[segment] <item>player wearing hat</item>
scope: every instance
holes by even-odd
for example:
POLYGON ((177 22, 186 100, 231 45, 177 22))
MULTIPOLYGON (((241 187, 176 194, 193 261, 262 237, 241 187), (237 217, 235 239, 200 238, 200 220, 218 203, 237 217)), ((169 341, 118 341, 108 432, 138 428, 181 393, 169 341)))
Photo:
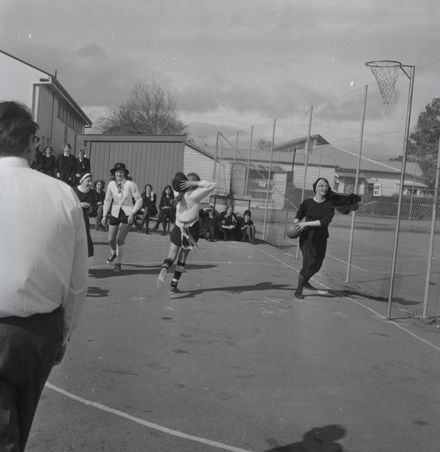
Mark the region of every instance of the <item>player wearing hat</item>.
POLYGON ((142 206, 142 198, 137 186, 134 182, 127 179, 129 172, 124 163, 118 162, 110 172, 116 179, 108 183, 104 203, 102 224, 105 226, 107 215, 109 218, 109 242, 111 250, 107 263, 115 262, 114 270, 118 272, 122 271, 122 261, 124 253, 126 237, 129 231, 129 227, 134 223, 135 215, 142 206))

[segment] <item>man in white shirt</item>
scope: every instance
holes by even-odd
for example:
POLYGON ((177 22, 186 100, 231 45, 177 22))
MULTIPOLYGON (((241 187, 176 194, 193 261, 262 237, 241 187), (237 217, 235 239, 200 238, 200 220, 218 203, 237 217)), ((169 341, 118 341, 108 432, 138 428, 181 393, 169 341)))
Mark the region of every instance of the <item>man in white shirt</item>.
POLYGON ((29 168, 29 163, 33 160, 34 140, 37 126, 27 108, 14 102, 0 102, 0 224, 2 235, 0 258, 0 450, 17 451, 24 450, 41 392, 53 366, 61 361, 87 292, 87 242, 82 210, 78 199, 69 185, 29 168))

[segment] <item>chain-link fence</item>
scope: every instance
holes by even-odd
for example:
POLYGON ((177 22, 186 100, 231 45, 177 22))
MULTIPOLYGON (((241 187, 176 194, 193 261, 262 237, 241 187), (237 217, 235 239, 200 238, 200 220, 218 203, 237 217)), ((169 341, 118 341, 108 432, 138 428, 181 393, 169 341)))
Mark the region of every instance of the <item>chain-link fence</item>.
MULTIPOLYGON (((362 203, 356 214, 336 215, 331 227, 327 265, 341 282, 348 283, 352 289, 389 303, 391 317, 403 311, 427 319, 440 317, 439 279, 440 253, 437 237, 440 227, 434 204, 436 199, 433 179, 427 180, 421 168, 420 156, 408 154, 407 138, 417 127, 419 115, 432 100, 440 95, 440 62, 419 67, 414 77, 414 97, 411 91, 411 81, 407 71, 402 74, 396 86, 395 98, 392 104, 383 105, 378 86, 373 82, 366 86, 354 88, 337 98, 333 98, 317 106, 300 107, 292 115, 250 127, 231 136, 218 135, 217 156, 217 180, 222 177, 222 184, 234 199, 249 201, 260 238, 284 248, 289 255, 300 258, 296 242, 285 237, 285 227, 292 222, 301 201, 312 195, 312 184, 320 176, 329 180, 333 190, 340 193, 356 192, 362 196, 362 203)), ((432 164, 436 166, 437 153, 431 156, 432 164)))

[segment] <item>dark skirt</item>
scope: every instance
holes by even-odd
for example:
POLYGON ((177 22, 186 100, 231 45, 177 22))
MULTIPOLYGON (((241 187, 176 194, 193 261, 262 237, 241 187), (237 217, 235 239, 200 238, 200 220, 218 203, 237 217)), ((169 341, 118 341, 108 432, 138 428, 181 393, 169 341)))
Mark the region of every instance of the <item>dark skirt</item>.
POLYGON ((110 215, 109 220, 109 224, 113 226, 121 224, 128 224, 128 217, 122 209, 122 207, 119 211, 119 213, 118 217, 113 217, 115 216, 110 215))
POLYGON ((90 228, 90 224, 88 215, 86 209, 83 209, 83 214, 85 223, 87 240, 88 252, 88 257, 92 257, 94 254, 94 249, 93 242, 91 237, 90 228))
POLYGON ((175 225, 170 235, 170 242, 179 247, 187 248, 192 246, 191 240, 195 245, 198 241, 200 236, 200 226, 198 221, 189 227, 182 227, 184 228, 183 235, 182 233, 182 229, 179 226, 175 225), (190 236, 190 241, 184 236, 182 241, 182 235, 190 236))

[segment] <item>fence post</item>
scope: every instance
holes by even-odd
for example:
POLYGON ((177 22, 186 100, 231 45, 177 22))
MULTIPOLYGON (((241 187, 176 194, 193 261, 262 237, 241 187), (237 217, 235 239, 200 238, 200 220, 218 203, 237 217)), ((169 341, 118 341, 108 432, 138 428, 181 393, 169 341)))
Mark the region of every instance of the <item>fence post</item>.
MULTIPOLYGON (((284 230, 283 239, 287 238, 286 237, 286 230, 288 222, 290 207, 290 202, 288 198, 287 200, 286 216, 285 219, 284 230)), ((294 179, 294 168, 296 156, 297 149, 295 145, 293 152, 292 163, 292 185, 293 187, 294 179)))
MULTIPOLYGON (((354 188, 353 192, 358 194, 359 175, 361 163, 363 144, 364 130, 366 114, 367 99, 368 89, 368 85, 365 85, 364 103, 363 110, 363 114, 361 123, 360 140, 359 154, 358 155, 356 172, 354 188)), ((355 210, 352 213, 350 233, 349 244, 349 249, 347 261, 347 265, 346 278, 345 282, 349 282, 351 266, 352 256, 353 243, 355 224, 355 210)))
POLYGON ((429 248, 428 255, 426 276, 425 281, 425 287, 423 305, 423 313, 422 317, 425 322, 427 319, 427 313, 429 293, 429 286, 431 273, 434 242, 435 231, 435 227, 437 211, 438 196, 440 173, 440 138, 439 140, 437 160, 435 182, 431 223, 430 234, 429 248))
POLYGON ((219 132, 217 132, 216 141, 215 153, 213 169, 213 181, 216 182, 217 182, 217 173, 216 175, 217 169, 217 160, 218 156, 219 140, 219 132))
POLYGON ((239 132, 237 130, 236 135, 236 141, 235 148, 234 163, 236 162, 238 151, 239 132))
POLYGON ((266 226, 267 220, 268 204, 269 200, 270 184, 271 173, 273 156, 274 143, 276 126, 276 117, 274 120, 273 127, 273 131, 271 144, 270 155, 270 161, 269 165, 268 178, 266 194, 266 202, 264 215, 263 234, 263 240, 266 240, 266 226))
POLYGON ((247 196, 248 184, 249 175, 250 165, 251 156, 253 143, 253 139, 254 127, 252 124, 251 128, 250 145, 249 150, 249 154, 247 164, 246 174, 245 183, 245 196, 247 196))
MULTIPOLYGON (((308 129, 308 133, 305 146, 304 165, 304 176, 302 192, 301 199, 301 203, 304 201, 307 176, 308 164, 308 157, 310 142, 311 131, 313 114, 313 106, 312 104, 310 111, 308 129)), ((296 258, 298 258, 299 254, 299 240, 297 241, 296 258)))

